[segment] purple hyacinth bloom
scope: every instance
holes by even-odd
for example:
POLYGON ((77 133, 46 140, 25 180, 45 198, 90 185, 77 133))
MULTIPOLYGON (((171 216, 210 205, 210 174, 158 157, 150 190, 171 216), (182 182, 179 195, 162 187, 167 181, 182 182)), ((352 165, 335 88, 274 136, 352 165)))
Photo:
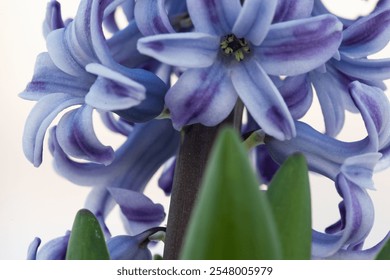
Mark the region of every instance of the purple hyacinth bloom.
MULTIPOLYGON (((388 30, 390 27, 390 8, 389 1, 380 1, 374 11, 369 15, 353 20, 340 19, 344 23, 343 38, 339 49, 340 55, 329 60, 325 65, 326 71, 314 71, 310 72, 309 78, 315 87, 324 117, 326 133, 331 136, 337 135, 343 127, 345 116, 345 110, 356 111, 354 104, 348 93, 348 87, 350 83, 357 80, 363 83, 386 89, 383 80, 390 78, 390 59, 373 59, 368 57, 383 49, 388 43, 390 39, 390 34, 388 30)), ((316 0, 313 15, 330 13, 323 5, 320 0, 316 0)))
POLYGON ((170 158, 175 155, 178 149, 180 140, 179 133, 173 129, 171 120, 155 120, 142 124, 135 124, 126 141, 115 153, 114 161, 109 165, 94 163, 85 163, 77 162, 68 157, 59 144, 57 138, 57 129, 53 127, 49 141, 50 150, 54 158, 54 164, 57 172, 70 181, 78 185, 89 186, 93 187, 85 206, 98 217, 99 221, 104 220, 116 202, 120 207, 124 218, 125 226, 129 233, 136 234, 149 228, 157 226, 164 220, 165 214, 162 205, 153 203, 149 198, 142 194, 148 182, 159 168, 170 158))
POLYGON ((165 99, 171 115, 175 128, 180 129, 185 125, 196 123, 213 126, 225 119, 233 108, 239 96, 251 115, 266 133, 280 140, 289 139, 295 136, 294 122, 284 100, 268 75, 298 75, 316 68, 332 57, 340 43, 342 24, 333 16, 327 15, 272 24, 278 1, 258 1, 246 0, 242 6, 239 0, 200 0, 188 0, 187 6, 195 31, 184 33, 163 34, 146 37, 139 40, 138 47, 140 52, 168 64, 189 68, 180 77, 178 81, 168 92, 165 99))
MULTIPOLYGON (((165 228, 157 227, 155 228, 151 228, 137 235, 132 236, 128 235, 120 235, 107 239, 107 246, 111 260, 152 260, 152 255, 148 247, 147 247, 150 241, 150 237, 158 232, 165 231, 165 228)), ((39 249, 41 242, 41 238, 35 238, 28 248, 27 260, 65 260, 67 249, 71 231, 67 231, 65 235, 54 239, 46 243, 39 249)))
POLYGON ((75 19, 66 24, 62 21, 58 3, 54 1, 49 3, 45 25, 46 37, 48 52, 40 54, 37 59, 33 78, 20 97, 38 102, 31 112, 26 122, 23 139, 23 148, 26 156, 36 167, 42 163, 42 149, 44 137, 47 129, 58 114, 68 108, 73 107, 60 120, 58 127, 58 141, 65 152, 70 156, 97 163, 110 164, 114 156, 113 149, 102 144, 94 133, 92 117, 94 109, 105 112, 114 112, 132 122, 142 122, 152 119, 161 113, 164 107, 164 98, 167 87, 165 83, 154 74, 143 69, 128 68, 120 63, 119 58, 124 59, 112 49, 112 42, 121 43, 125 42, 122 35, 124 31, 120 31, 107 41, 104 36, 102 26, 103 19, 124 1, 112 1, 82 0, 75 19))

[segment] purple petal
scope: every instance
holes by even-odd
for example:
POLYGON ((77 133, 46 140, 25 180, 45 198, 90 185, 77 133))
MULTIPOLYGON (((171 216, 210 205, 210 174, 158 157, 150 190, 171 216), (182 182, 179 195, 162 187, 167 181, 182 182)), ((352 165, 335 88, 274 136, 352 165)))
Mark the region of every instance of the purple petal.
POLYGON ((151 260, 152 258, 151 252, 149 250, 146 245, 147 245, 149 241, 149 237, 159 231, 164 229, 160 227, 149 229, 135 236, 125 236, 127 235, 116 236, 112 238, 107 241, 107 246, 112 260, 151 260))
POLYGON ((93 79, 81 79, 77 77, 69 75, 57 68, 52 61, 48 53, 42 53, 38 55, 35 66, 34 74, 31 82, 27 86, 25 90, 19 95, 22 98, 30 100, 37 100, 46 95, 52 93, 64 93, 78 97, 84 97, 93 81, 93 79))
POLYGON ((306 75, 300 75, 298 76, 288 77, 283 81, 282 85, 278 87, 278 89, 282 96, 291 114, 294 119, 298 119, 304 116, 309 109, 312 103, 313 98, 313 94, 311 85, 309 80, 306 75))
POLYGON ((117 119, 112 112, 99 112, 101 117, 102 121, 107 128, 116 133, 119 133, 125 136, 128 136, 133 129, 133 125, 126 121, 121 118, 117 119))
POLYGON ((26 260, 36 260, 37 250, 38 252, 38 247, 39 247, 41 243, 41 239, 37 237, 29 244, 26 260))
POLYGON ((199 33, 181 33, 156 35, 143 38, 138 41, 138 50, 143 54, 153 57, 161 62, 176 66, 185 67, 207 67, 213 64, 217 56, 220 44, 220 38, 215 36, 211 36, 207 34, 199 33))
POLYGON ((314 0, 278 0, 274 18, 272 22, 280 22, 309 17, 311 14, 313 8, 314 0))
POLYGON ((325 130, 327 135, 334 137, 340 132, 344 125, 345 119, 345 111, 343 99, 341 97, 343 93, 345 96, 349 92, 340 91, 340 84, 335 81, 334 76, 327 72, 325 73, 311 72, 311 79, 317 94, 320 104, 325 124, 325 130))
POLYGON ((121 74, 100 64, 88 64, 85 70, 99 76, 90 89, 85 98, 85 102, 91 106, 102 110, 111 111, 131 108, 141 103, 145 98, 145 92, 146 90, 144 86, 121 74))
POLYGON ((165 162, 164 168, 161 175, 158 180, 158 186, 164 191, 165 195, 170 195, 172 190, 174 175, 174 173, 176 165, 176 159, 175 157, 170 159, 166 164, 165 162))
POLYGON ((145 0, 143 1, 137 1, 135 7, 135 18, 137 25, 141 32, 145 36, 167 33, 176 33, 172 26, 169 20, 168 15, 165 9, 165 0, 145 0))
POLYGON ((343 40, 339 51, 346 53, 349 57, 356 58, 361 58, 376 53, 385 47, 388 43, 390 39, 390 34, 388 30, 390 26, 390 10, 385 10, 381 12, 372 14, 357 21, 343 31, 343 40))
POLYGON ((347 247, 353 247, 356 245, 361 243, 366 238, 372 227, 374 218, 374 210, 372 202, 366 191, 349 181, 341 174, 337 179, 337 187, 340 194, 342 196, 345 209, 344 217, 345 223, 344 227, 339 232, 332 234, 325 234, 316 232, 313 236, 313 242, 312 251, 314 256, 324 258, 331 256, 336 253, 341 249, 347 247))
POLYGON ((251 115, 264 131, 268 134, 280 140, 285 140, 295 136, 295 129, 293 120, 284 101, 279 92, 262 68, 253 60, 249 60, 244 63, 239 63, 232 71, 231 77, 234 86, 238 94, 251 115))
POLYGON ((279 75, 297 75, 305 73, 318 67, 330 59, 335 53, 340 44, 342 35, 342 26, 335 16, 328 15, 273 24, 270 29, 267 36, 261 45, 255 49, 255 53, 258 60, 268 74, 279 75))
POLYGON ((380 81, 390 78, 390 59, 365 59, 367 58, 354 59, 344 54, 341 55, 342 60, 338 61, 332 60, 332 64, 340 71, 347 75, 360 79, 369 81, 374 80, 380 81))
POLYGON ((389 143, 390 139, 390 103, 384 92, 378 88, 371 87, 356 81, 350 84, 350 89, 351 95, 356 105, 359 109, 363 118, 372 147, 372 151, 376 151, 389 143))
POLYGON ((237 17, 241 8, 240 1, 238 0, 188 0, 187 5, 190 16, 196 31, 201 32, 207 33, 213 35, 222 36, 230 34, 237 17))
POLYGON ((277 171, 280 165, 276 163, 269 154, 265 146, 264 145, 260 145, 255 148, 256 162, 256 169, 261 179, 261 182, 265 184, 269 184, 271 181, 274 175, 277 171))
POLYGON ((271 24, 276 9, 277 1, 259 0, 246 0, 244 3, 239 15, 236 21, 232 30, 235 35, 239 38, 244 38, 250 41, 257 46, 261 44, 266 36, 271 24))
POLYGON ((72 161, 63 151, 58 143, 54 128, 49 139, 50 150, 54 157, 56 171, 62 176, 74 183, 80 185, 103 187, 118 187, 136 191, 143 191, 146 185, 161 165, 176 153, 179 145, 179 134, 173 129, 172 124, 169 120, 156 120, 143 124, 139 124, 135 125, 133 130, 124 144, 116 151, 114 160, 110 165, 106 166, 94 163, 83 163, 72 161))
POLYGON ((135 233, 139 233, 148 229, 152 227, 157 226, 164 220, 165 216, 164 207, 160 204, 156 204, 151 201, 148 197, 138 192, 133 191, 125 189, 117 188, 108 188, 108 190, 114 199, 118 204, 122 212, 128 221, 131 232, 135 233))
POLYGON ((374 183, 372 179, 374 167, 375 167, 381 157, 381 153, 370 153, 368 154, 364 154, 345 159, 346 160, 342 166, 341 171, 347 180, 362 188, 374 189, 374 183))
POLYGON ((45 20, 43 24, 43 31, 45 38, 52 31, 58 29, 63 28, 64 24, 61 13, 61 4, 57 1, 51 1, 47 4, 45 20))
POLYGON ((54 93, 41 98, 31 111, 26 121, 23 136, 23 150, 27 159, 37 167, 42 163, 42 150, 44 137, 47 129, 58 114, 65 109, 74 105, 82 104, 84 102, 83 98, 76 97, 63 93, 54 93))
POLYGON ((237 95, 229 78, 227 75, 223 66, 219 64, 215 64, 208 68, 187 70, 179 79, 173 87, 167 93, 165 101, 171 113, 171 117, 175 128, 180 130, 183 126, 196 123, 200 123, 210 127, 218 124, 224 120, 231 112, 237 100, 237 95))
POLYGON ((72 157, 89 161, 100 163, 107 165, 113 161, 114 157, 114 152, 111 147, 103 145, 98 139, 94 131, 92 118, 93 108, 89 106, 85 105, 80 108, 70 111, 63 116, 57 126, 57 139, 59 144, 65 153, 72 157))
POLYGON ((37 260, 65 260, 66 253, 69 240, 70 236, 70 232, 68 231, 64 236, 56 238, 43 245, 37 254, 37 260))

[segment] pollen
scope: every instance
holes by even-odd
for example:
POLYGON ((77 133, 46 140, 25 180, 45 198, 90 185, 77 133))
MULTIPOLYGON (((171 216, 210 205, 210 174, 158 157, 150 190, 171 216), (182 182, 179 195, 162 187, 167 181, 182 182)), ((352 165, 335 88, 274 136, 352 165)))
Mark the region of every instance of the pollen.
POLYGON ((223 37, 220 44, 221 49, 223 54, 227 56, 234 56, 234 57, 238 62, 242 61, 245 57, 245 55, 250 53, 250 48, 248 42, 243 38, 237 38, 234 34, 230 34, 228 35, 223 37))

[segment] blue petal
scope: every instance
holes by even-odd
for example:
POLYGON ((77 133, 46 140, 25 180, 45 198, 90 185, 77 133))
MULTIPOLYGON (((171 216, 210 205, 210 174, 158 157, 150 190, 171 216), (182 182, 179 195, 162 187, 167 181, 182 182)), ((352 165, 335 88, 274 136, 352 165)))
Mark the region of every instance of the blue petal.
POLYGON ((312 103, 313 97, 313 93, 311 85, 309 80, 306 75, 298 75, 300 76, 287 77, 284 81, 283 79, 282 85, 278 87, 278 89, 282 96, 291 114, 294 119, 298 119, 304 116, 309 109, 312 103))
POLYGON ((135 125, 133 130, 126 141, 116 152, 114 161, 110 165, 106 166, 94 163, 82 163, 73 161, 66 155, 58 144, 54 129, 49 140, 50 150, 54 157, 55 166, 58 173, 72 182, 79 185, 103 187, 118 187, 136 191, 143 191, 146 185, 154 174, 162 164, 176 153, 179 145, 179 134, 172 127, 172 123, 168 120, 157 120, 142 124, 135 125))
POLYGON ((313 237, 312 253, 315 257, 324 258, 331 256, 336 253, 341 249, 347 247, 352 247, 362 242, 366 238, 372 227, 374 218, 374 209, 372 201, 366 191, 349 181, 341 173, 337 178, 336 185, 341 196, 342 196, 345 209, 344 217, 342 217, 345 223, 342 229, 336 233, 330 234, 314 232, 313 237))
POLYGON ((26 260, 36 260, 37 250, 38 252, 38 247, 39 247, 41 243, 41 239, 37 237, 29 244, 26 260))
POLYGON ((102 121, 107 128, 116 133, 119 133, 125 136, 129 135, 130 133, 133 129, 133 125, 130 123, 120 118, 119 119, 115 118, 114 114, 110 112, 99 112, 101 117, 102 121))
POLYGON ((311 74, 311 78, 319 100, 325 124, 325 130, 327 135, 334 137, 340 132, 344 125, 345 119, 345 108, 343 98, 340 96, 348 94, 348 91, 340 91, 340 85, 333 75, 327 72, 325 73, 320 73, 313 71, 311 74))
POLYGON ((47 4, 45 20, 43 24, 43 31, 45 38, 51 31, 62 28, 65 26, 62 18, 61 11, 61 4, 57 1, 51 1, 47 4))
POLYGON ((163 190, 166 195, 170 195, 172 190, 174 175, 174 173, 176 165, 176 159, 175 157, 168 160, 168 161, 165 165, 161 175, 158 180, 158 186, 163 190))
POLYGON ((78 109, 70 111, 63 116, 57 126, 57 139, 59 144, 65 153, 72 157, 89 161, 100 163, 107 165, 113 161, 114 157, 114 152, 112 148, 104 145, 99 141, 94 131, 92 118, 93 108, 85 105, 78 109))
POLYGON ((125 236, 127 235, 116 236, 108 240, 107 244, 111 259, 114 260, 151 260, 152 258, 151 253, 147 247, 148 239, 149 237, 157 232, 162 230, 164 228, 152 228, 141 233, 135 236, 125 236))
POLYGON ((295 129, 293 120, 283 99, 275 86, 261 67, 253 60, 249 60, 244 63, 239 63, 232 71, 231 77, 235 89, 251 115, 264 131, 268 134, 280 140, 290 139, 295 136, 295 129))
POLYGON ((141 193, 134 191, 126 189, 118 188, 108 188, 109 192, 119 206, 123 215, 126 217, 128 224, 128 228, 131 233, 139 233, 144 231, 149 228, 157 226, 161 224, 165 217, 164 207, 160 204, 156 204, 152 202, 149 198, 141 193))
POLYGON ((95 108, 108 111, 121 110, 130 108, 140 104, 145 98, 145 92, 146 90, 144 86, 121 74, 111 69, 100 64, 88 64, 85 70, 99 76, 84 99, 86 103, 95 108))
POLYGON ((341 57, 341 61, 332 60, 333 65, 340 71, 346 74, 356 78, 369 81, 374 80, 380 81, 390 78, 390 59, 370 59, 364 58, 354 59, 342 53, 341 57))
POLYGON ((84 97, 93 82, 93 79, 83 79, 67 74, 56 67, 53 63, 48 53, 42 53, 38 55, 35 66, 34 74, 31 82, 27 86, 25 90, 19 95, 22 98, 30 100, 37 100, 46 95, 52 93, 66 93, 78 97, 84 97))
POLYGON ((180 33, 156 35, 143 38, 138 41, 138 50, 143 54, 148 55, 164 63, 171 65, 183 67, 207 67, 213 64, 217 57, 220 44, 220 38, 215 36, 211 36, 207 34, 194 32, 192 33, 180 33))
POLYGON ((75 97, 71 95, 63 93, 54 93, 41 98, 31 111, 26 121, 23 136, 23 150, 28 160, 33 163, 36 167, 40 165, 42 161, 42 150, 44 137, 47 129, 59 113, 65 109, 74 105, 82 104, 84 102, 83 98, 75 97))
POLYGON ((264 145, 260 145, 255 148, 256 166, 257 173, 258 173, 261 179, 261 183, 268 184, 270 183, 274 175, 277 171, 278 170, 280 165, 275 162, 269 154, 265 146, 264 145))
POLYGON ((297 19, 309 17, 311 14, 313 8, 314 0, 278 0, 274 18, 272 22, 280 22, 297 19))
POLYGON ((70 236, 70 232, 68 231, 64 236, 56 238, 43 245, 41 249, 38 251, 37 256, 37 260, 65 260, 66 253, 69 240, 70 236))
POLYGON ((239 38, 243 38, 247 39, 257 46, 260 45, 266 36, 271 24, 276 9, 277 1, 259 0, 246 0, 244 3, 239 15, 236 21, 232 30, 235 35, 239 38))
POLYGON ((232 33, 232 29, 241 8, 240 1, 238 0, 188 0, 187 5, 190 16, 196 31, 213 35, 222 36, 232 33))
POLYGON ((372 151, 382 148, 390 142, 390 103, 384 92, 378 88, 371 87, 356 81, 350 84, 350 93, 355 103, 359 109, 364 121, 372 147, 372 151))
POLYGON ((145 36, 167 33, 175 33, 175 31, 171 24, 169 20, 168 15, 165 9, 166 0, 144 0, 142 1, 137 1, 135 7, 135 18, 137 25, 141 32, 145 36))
POLYGON ((376 13, 358 20, 343 31, 343 40, 339 51, 346 53, 349 57, 356 58, 361 58, 376 53, 385 47, 388 43, 390 39, 390 33, 387 31, 390 26, 390 10, 386 10, 380 13, 376 13))
POLYGON ((216 62, 212 67, 199 69, 194 69, 188 70, 182 74, 177 82, 167 93, 165 101, 171 113, 171 117, 175 128, 180 130, 183 126, 196 123, 200 123, 210 127, 218 124, 224 120, 232 111, 237 99, 237 95, 230 80, 225 71, 224 67, 216 62))
POLYGON ((297 75, 305 73, 318 67, 330 59, 336 52, 341 42, 342 32, 342 26, 335 16, 327 15, 273 24, 270 29, 267 36, 261 45, 255 48, 256 57, 267 73, 275 75, 297 75))
POLYGON ((362 188, 374 189, 374 183, 372 179, 373 171, 381 156, 381 153, 368 153, 370 154, 365 154, 352 157, 351 158, 347 158, 341 168, 341 171, 347 180, 362 188))

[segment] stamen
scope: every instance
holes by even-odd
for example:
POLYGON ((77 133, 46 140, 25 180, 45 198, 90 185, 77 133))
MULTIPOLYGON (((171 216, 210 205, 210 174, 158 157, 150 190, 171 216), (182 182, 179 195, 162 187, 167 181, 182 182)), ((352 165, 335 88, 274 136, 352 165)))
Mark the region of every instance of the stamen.
POLYGON ((250 48, 248 42, 243 38, 237 38, 234 34, 230 34, 222 38, 220 45, 223 54, 229 56, 234 55, 235 59, 240 62, 241 61, 245 58, 245 54, 249 54, 250 52, 250 48))

